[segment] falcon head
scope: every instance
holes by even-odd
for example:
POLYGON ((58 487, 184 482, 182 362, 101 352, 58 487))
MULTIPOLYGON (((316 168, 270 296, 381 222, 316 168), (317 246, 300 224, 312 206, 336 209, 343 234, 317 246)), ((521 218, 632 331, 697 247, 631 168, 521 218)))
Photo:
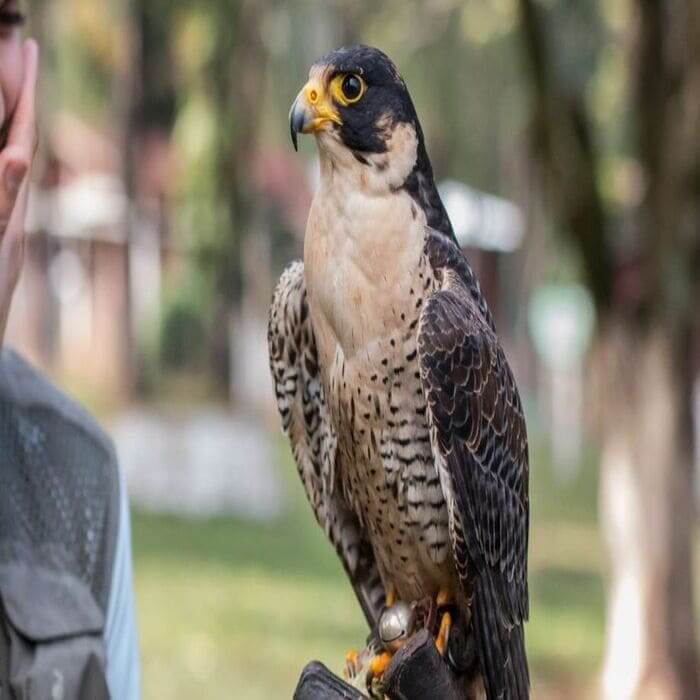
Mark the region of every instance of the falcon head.
POLYGON ((359 189, 372 195, 388 195, 403 190, 411 196, 424 214, 427 225, 450 236, 455 235, 434 183, 432 169, 426 150, 422 131, 414 106, 405 84, 393 62, 381 51, 375 48, 359 45, 337 49, 321 58, 311 67, 308 81, 298 94, 290 111, 291 138, 296 149, 298 133, 314 133, 319 148, 322 180, 334 182, 341 188, 359 189))
POLYGON ((384 179, 395 188, 401 186, 423 152, 422 134, 413 104, 405 84, 393 62, 379 49, 360 45, 337 49, 317 61, 311 68, 308 81, 298 94, 290 111, 290 125, 292 141, 296 149, 298 133, 311 133, 316 135, 322 158, 330 158, 337 166, 346 163, 355 168, 359 166, 373 170, 375 175, 385 173, 384 179))

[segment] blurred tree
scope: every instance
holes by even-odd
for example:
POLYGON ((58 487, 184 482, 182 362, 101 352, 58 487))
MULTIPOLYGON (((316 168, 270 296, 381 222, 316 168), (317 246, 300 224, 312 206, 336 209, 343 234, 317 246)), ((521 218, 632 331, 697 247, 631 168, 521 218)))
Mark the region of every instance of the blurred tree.
MULTIPOLYGON (((127 240, 133 242, 138 221, 149 217, 156 221, 161 235, 164 227, 162 200, 164 195, 154 183, 146 183, 144 173, 148 171, 148 160, 154 156, 153 149, 148 146, 161 139, 169 142, 175 116, 175 92, 170 35, 174 3, 163 0, 129 0, 125 7, 126 15, 123 19, 124 39, 128 47, 120 80, 115 81, 115 113, 119 121, 118 130, 122 146, 122 175, 126 194, 131 205, 124 221, 127 240)), ((128 365, 129 391, 143 384, 145 370, 144 361, 134 341, 134 320, 131 313, 133 308, 131 297, 133 279, 130 270, 130 255, 124 258, 124 276, 129 282, 123 287, 123 330, 124 356, 128 365)))
MULTIPOLYGON (((605 192, 603 164, 611 162, 609 135, 596 141, 586 98, 586 81, 563 81, 559 59, 552 48, 554 13, 572 2, 549 3, 549 13, 534 0, 519 0, 520 18, 533 96, 531 150, 540 167, 544 189, 562 231, 580 255, 584 276, 598 308, 598 336, 592 364, 600 383, 599 422, 602 439, 601 516, 610 556, 608 635, 603 683, 606 697, 700 698, 692 579, 693 485, 693 449, 691 395, 695 371, 692 352, 698 341, 700 282, 700 4, 695 0, 634 0, 620 43, 630 48, 626 59, 630 106, 622 111, 636 186, 617 209, 605 192)), ((606 3, 606 11, 625 15, 620 3, 606 3)), ((556 34, 559 51, 566 50, 566 35, 556 34)))
MULTIPOLYGON (((208 284, 210 315, 205 324, 207 332, 202 340, 208 347, 209 366, 219 388, 226 389, 230 386, 230 334, 239 318, 241 301, 249 279, 256 271, 246 270, 245 241, 251 235, 265 234, 256 228, 264 203, 258 201, 253 174, 264 119, 269 57, 260 30, 273 2, 207 0, 196 5, 181 4, 171 15, 171 39, 174 45, 175 85, 177 98, 175 142, 180 154, 180 197, 188 212, 175 226, 183 233, 208 284)), ((267 261, 256 260, 262 270, 267 261)))
POLYGON ((224 216, 225 234, 220 240, 221 245, 210 249, 208 258, 216 283, 215 315, 212 356, 214 370, 225 386, 229 386, 229 330, 237 315, 236 305, 241 301, 244 274, 243 263, 243 239, 252 233, 255 194, 253 188, 251 169, 257 146, 258 130, 264 94, 266 55, 259 32, 252 29, 259 27, 267 2, 244 0, 234 3, 227 0, 210 0, 207 4, 212 17, 213 48, 207 73, 216 129, 215 158, 216 188, 220 201, 225 203, 224 216))

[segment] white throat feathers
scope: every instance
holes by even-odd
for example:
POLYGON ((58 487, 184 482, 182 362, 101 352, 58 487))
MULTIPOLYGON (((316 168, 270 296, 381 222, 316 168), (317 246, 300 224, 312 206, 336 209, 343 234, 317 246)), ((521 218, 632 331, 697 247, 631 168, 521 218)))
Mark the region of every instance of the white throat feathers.
POLYGON ((341 140, 335 129, 320 131, 317 135, 321 168, 321 181, 330 184, 338 178, 347 179, 348 185, 361 190, 369 195, 385 195, 400 188, 404 183, 416 164, 418 147, 418 140, 415 127, 408 123, 389 124, 388 118, 384 117, 377 124, 378 128, 385 132, 386 151, 381 153, 356 152, 348 148, 341 140))

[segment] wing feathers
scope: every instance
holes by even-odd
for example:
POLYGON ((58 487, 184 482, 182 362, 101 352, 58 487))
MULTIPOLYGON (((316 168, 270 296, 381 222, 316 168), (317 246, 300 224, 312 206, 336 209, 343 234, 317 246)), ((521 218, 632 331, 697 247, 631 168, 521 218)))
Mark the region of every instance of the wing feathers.
POLYGON ((457 571, 470 577, 462 582, 468 597, 473 590, 473 626, 489 698, 516 700, 528 697, 529 682, 522 624, 528 614, 527 568, 528 498, 528 455, 524 418, 514 380, 493 328, 493 324, 476 281, 456 244, 437 234, 429 234, 426 249, 434 271, 443 285, 424 305, 419 324, 418 344, 422 383, 427 400, 437 464, 441 464, 449 482, 444 490, 451 503, 451 529, 457 571))
POLYGON ((480 578, 475 591, 472 613, 472 627, 477 639, 477 649, 482 669, 488 697, 501 699, 518 700, 529 697, 529 673, 524 644, 523 625, 504 626, 501 620, 497 619, 498 597, 489 575, 480 578))

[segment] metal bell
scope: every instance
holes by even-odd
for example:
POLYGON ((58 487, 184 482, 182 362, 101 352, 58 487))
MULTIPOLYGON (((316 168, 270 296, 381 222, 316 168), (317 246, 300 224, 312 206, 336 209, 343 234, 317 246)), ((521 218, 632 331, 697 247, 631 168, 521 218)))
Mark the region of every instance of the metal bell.
POLYGON ((378 628, 381 641, 385 648, 389 651, 397 651, 412 633, 415 625, 415 617, 413 609, 403 601, 399 601, 392 606, 386 609, 381 615, 378 628))

